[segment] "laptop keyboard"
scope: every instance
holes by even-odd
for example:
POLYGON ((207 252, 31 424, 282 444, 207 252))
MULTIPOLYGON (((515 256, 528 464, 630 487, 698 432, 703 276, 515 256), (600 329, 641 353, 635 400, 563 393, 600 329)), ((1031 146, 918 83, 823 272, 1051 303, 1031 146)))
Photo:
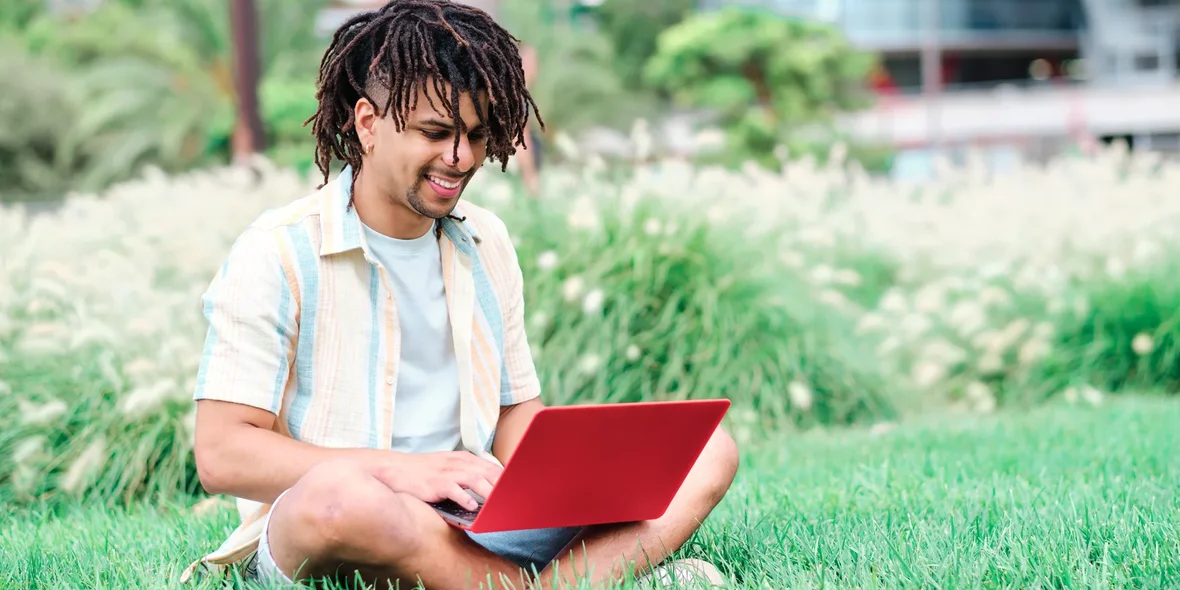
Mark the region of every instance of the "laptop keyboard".
POLYGON ((482 505, 474 511, 470 511, 453 501, 447 499, 447 501, 429 504, 437 510, 467 521, 474 521, 482 505))

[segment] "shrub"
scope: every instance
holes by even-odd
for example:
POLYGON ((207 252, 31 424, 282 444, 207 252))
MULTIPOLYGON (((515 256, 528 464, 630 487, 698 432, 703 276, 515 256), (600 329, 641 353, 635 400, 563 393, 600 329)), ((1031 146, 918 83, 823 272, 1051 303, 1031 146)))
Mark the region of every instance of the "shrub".
MULTIPOLYGON (((526 319, 549 403, 726 396, 736 402, 727 422, 739 440, 766 428, 870 422, 947 405, 966 411, 991 412, 1001 405, 1060 398, 1100 403, 1102 396, 1131 388, 1176 391, 1174 254, 1180 246, 1180 204, 1169 196, 1180 177, 1180 166, 1112 149, 1092 157, 1065 158, 996 178, 970 163, 921 186, 899 185, 844 168, 837 154, 822 166, 810 159, 786 163, 778 173, 750 166, 738 173, 667 160, 619 172, 592 158, 575 168, 549 168, 540 198, 525 197, 513 177, 489 171, 472 184, 467 197, 500 213, 513 234, 527 281, 526 319)), ((101 198, 76 194, 53 214, 29 218, 20 209, 0 208, 0 430, 0 479, 0 499, 24 502, 89 494, 110 501, 196 489, 191 460, 192 388, 205 330, 198 299, 232 241, 260 211, 309 193, 318 180, 260 165, 261 174, 224 168, 168 178, 156 173, 116 186, 101 198)))
POLYGON ((79 110, 63 72, 44 60, 31 57, 15 44, 0 44, 0 79, 5 80, 5 90, 0 95, 0 117, 5 122, 0 128, 0 202, 57 199, 71 187, 72 180, 84 163, 77 153, 69 148, 67 140, 78 118, 79 110))

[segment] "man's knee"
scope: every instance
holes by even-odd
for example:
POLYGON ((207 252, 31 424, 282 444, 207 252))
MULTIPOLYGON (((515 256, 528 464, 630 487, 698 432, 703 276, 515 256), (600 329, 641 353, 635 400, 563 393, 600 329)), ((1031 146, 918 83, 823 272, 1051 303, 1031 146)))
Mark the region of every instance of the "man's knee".
POLYGON ((400 552, 412 551, 418 535, 413 532, 413 521, 404 510, 399 510, 400 501, 397 495, 361 469, 347 462, 331 462, 314 467, 293 486, 276 508, 273 519, 281 522, 280 536, 288 540, 291 549, 317 565, 339 562, 380 560, 397 557, 390 555, 375 555, 395 548, 400 552), (370 533, 379 529, 383 538, 377 544, 370 533))
POLYGON ((735 441, 724 429, 718 427, 708 442, 702 456, 709 464, 711 491, 716 496, 718 501, 727 492, 735 477, 740 463, 740 454, 735 441))

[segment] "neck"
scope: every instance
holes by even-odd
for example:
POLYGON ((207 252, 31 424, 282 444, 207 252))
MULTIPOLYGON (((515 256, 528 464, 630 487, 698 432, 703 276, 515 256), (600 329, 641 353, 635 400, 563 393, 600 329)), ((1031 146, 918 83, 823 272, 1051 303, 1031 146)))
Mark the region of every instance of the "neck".
POLYGON ((400 199, 378 186, 376 180, 363 169, 357 174, 353 192, 353 202, 358 216, 363 223, 375 231, 396 239, 413 239, 423 236, 430 228, 435 221, 416 212, 400 199))

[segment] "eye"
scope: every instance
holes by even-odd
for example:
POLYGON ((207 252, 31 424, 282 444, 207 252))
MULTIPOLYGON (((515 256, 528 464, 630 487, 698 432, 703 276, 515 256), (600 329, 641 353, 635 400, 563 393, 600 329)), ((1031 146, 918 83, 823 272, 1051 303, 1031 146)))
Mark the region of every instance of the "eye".
POLYGON ((437 141, 445 139, 450 136, 450 132, 440 131, 423 131, 424 136, 431 140, 437 141))

